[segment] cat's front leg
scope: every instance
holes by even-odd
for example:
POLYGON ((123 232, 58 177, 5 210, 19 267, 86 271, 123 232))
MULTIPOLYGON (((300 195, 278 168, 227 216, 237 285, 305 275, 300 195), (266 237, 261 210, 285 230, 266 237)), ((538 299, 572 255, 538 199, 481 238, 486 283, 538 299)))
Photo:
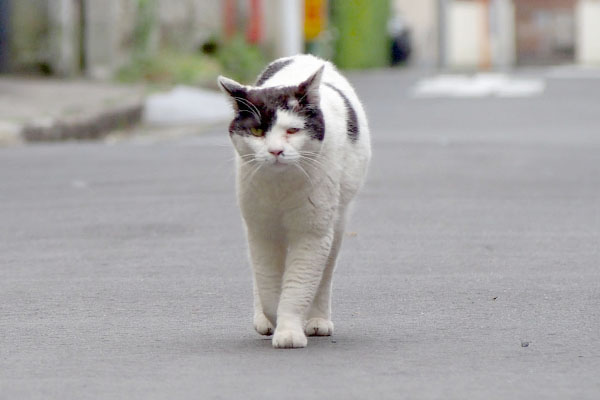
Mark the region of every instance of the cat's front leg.
POLYGON ((272 342, 275 348, 297 348, 306 346, 307 340, 304 330, 304 319, 317 291, 330 251, 333 238, 333 229, 322 235, 318 235, 310 233, 305 233, 290 237, 289 246, 283 278, 281 294, 277 311, 277 323, 272 342))
POLYGON ((254 275, 254 326, 257 332, 264 335, 268 335, 273 332, 276 320, 277 305, 279 301, 283 271, 285 260, 285 245, 282 241, 264 235, 259 232, 248 229, 248 240, 252 267, 254 275))
POLYGON ((274 332, 274 324, 265 316, 258 291, 255 278, 253 283, 254 309, 253 324, 255 329, 258 334, 269 336, 274 332))

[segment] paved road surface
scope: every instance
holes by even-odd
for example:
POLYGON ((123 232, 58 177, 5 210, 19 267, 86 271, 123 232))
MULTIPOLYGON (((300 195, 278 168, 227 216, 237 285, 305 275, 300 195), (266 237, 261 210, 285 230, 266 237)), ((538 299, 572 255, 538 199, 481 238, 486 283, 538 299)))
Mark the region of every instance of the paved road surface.
POLYGON ((137 139, 112 145, 71 143, 0 149, 0 399, 8 399, 392 399, 598 399, 600 389, 600 79, 551 79, 543 96, 523 99, 414 99, 408 94, 415 78, 411 73, 382 72, 352 77, 370 112, 374 139, 374 159, 369 180, 355 208, 336 275, 334 295, 335 336, 310 339, 306 350, 272 350, 270 342, 255 334, 251 326, 251 281, 233 188, 231 156, 225 133, 219 132, 152 143, 137 139))

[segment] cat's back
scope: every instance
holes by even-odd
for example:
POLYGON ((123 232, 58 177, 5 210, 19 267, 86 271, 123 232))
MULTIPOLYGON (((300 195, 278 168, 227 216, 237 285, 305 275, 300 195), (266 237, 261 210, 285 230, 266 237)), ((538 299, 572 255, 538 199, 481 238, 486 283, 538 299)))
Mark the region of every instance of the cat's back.
POLYGON ((304 81, 321 67, 325 66, 322 79, 322 85, 333 86, 339 89, 347 96, 356 97, 354 90, 345 77, 340 74, 334 65, 330 62, 308 54, 303 54, 294 56, 277 59, 269 64, 265 70, 260 74, 255 86, 266 87, 287 86, 296 85, 304 81))
POLYGON ((270 87, 296 85, 305 80, 312 74, 322 66, 325 65, 324 80, 335 67, 329 62, 311 55, 302 54, 294 56, 282 58, 272 61, 258 77, 255 86, 264 87, 270 87))

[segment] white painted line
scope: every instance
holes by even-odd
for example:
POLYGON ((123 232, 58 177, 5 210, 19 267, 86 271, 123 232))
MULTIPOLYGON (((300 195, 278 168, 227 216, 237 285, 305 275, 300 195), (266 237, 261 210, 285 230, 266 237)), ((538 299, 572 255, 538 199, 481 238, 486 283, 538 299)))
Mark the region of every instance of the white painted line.
POLYGON ((440 75, 436 77, 424 79, 418 82, 412 90, 412 97, 419 98, 477 98, 495 96, 507 98, 520 97, 530 97, 539 95, 543 93, 546 85, 544 79, 519 79, 513 78, 505 74, 486 73, 482 73, 471 76, 463 75, 440 75))

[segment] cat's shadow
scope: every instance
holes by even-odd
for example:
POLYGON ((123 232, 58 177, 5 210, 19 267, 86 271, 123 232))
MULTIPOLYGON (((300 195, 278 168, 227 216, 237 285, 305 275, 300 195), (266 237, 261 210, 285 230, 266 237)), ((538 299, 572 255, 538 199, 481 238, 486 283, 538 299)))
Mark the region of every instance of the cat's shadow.
POLYGON ((272 336, 260 336, 254 333, 229 332, 221 335, 197 335, 182 337, 162 344, 174 352, 190 355, 210 354, 253 354, 276 353, 281 354, 286 352, 310 354, 321 353, 328 353, 351 350, 359 351, 377 347, 377 343, 372 336, 364 335, 346 335, 342 334, 326 337, 309 337, 307 347, 299 349, 273 349, 272 344, 272 336))
POLYGON ((232 347, 240 351, 252 352, 277 351, 307 352, 312 353, 312 351, 326 352, 353 349, 360 347, 372 345, 372 341, 369 337, 352 338, 341 336, 335 336, 309 337, 307 347, 298 349, 274 349, 272 346, 272 336, 266 337, 249 337, 240 338, 232 344, 232 347))

